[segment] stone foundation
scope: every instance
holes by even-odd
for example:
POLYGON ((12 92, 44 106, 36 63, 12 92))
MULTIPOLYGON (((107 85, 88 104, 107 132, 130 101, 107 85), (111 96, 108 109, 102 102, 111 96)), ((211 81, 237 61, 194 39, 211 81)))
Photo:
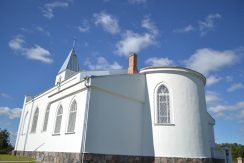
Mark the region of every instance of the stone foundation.
POLYGON ((95 154, 90 154, 87 153, 83 155, 80 153, 73 153, 53 152, 30 152, 28 151, 23 153, 22 151, 17 151, 16 154, 19 155, 23 155, 34 158, 38 161, 46 163, 81 163, 83 157, 83 163, 224 163, 225 161, 220 159, 204 158, 174 158, 160 157, 140 156, 115 155, 95 154))
POLYGON ((24 151, 26 152, 20 151, 18 151, 17 150, 16 155, 19 155, 24 156, 31 157, 37 160, 37 162, 50 163, 77 163, 81 162, 81 154, 79 153, 75 153, 57 152, 36 152, 24 151))

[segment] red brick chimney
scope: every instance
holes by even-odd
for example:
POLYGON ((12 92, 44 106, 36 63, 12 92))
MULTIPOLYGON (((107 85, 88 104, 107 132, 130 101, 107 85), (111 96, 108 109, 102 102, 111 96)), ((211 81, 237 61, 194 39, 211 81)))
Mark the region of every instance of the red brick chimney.
POLYGON ((133 74, 138 73, 137 66, 137 55, 135 53, 131 53, 129 57, 129 63, 128 70, 128 74, 133 74))

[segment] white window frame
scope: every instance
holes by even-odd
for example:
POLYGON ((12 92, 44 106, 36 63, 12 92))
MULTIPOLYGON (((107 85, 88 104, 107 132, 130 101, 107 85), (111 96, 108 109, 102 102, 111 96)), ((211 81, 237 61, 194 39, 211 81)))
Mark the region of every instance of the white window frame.
POLYGON ((36 107, 33 117, 32 122, 31 129, 31 133, 36 133, 37 126, 38 122, 39 115, 39 107, 36 107), (35 123, 35 127, 34 129, 34 125, 35 123), (38 113, 35 112, 37 112, 38 110, 38 113))
POLYGON ((53 135, 60 135, 61 132, 62 122, 64 110, 62 105, 59 105, 56 112, 55 119, 54 127, 53 131, 53 135), (60 124, 59 131, 60 132, 55 132, 57 123, 57 120, 58 116, 61 116, 60 124), (62 108, 62 113, 59 115, 58 114, 60 108, 62 108))
POLYGON ((155 87, 154 94, 154 121, 155 125, 174 125, 173 113, 172 96, 172 92, 169 88, 166 83, 162 82, 160 83, 155 87), (167 87, 168 93, 166 93, 166 96, 168 96, 168 112, 170 113, 167 113, 169 118, 169 121, 165 122, 159 122, 159 118, 158 114, 159 110, 158 101, 159 103, 158 98, 158 88, 159 90, 161 86, 164 86, 166 89, 167 87))
POLYGON ((49 120, 50 112, 50 104, 48 104, 45 112, 44 117, 42 129, 42 132, 46 132, 47 130, 49 120))
POLYGON ((68 115, 67 121, 68 119, 67 123, 66 128, 66 134, 71 134, 75 133, 76 120, 77 112, 77 101, 76 100, 72 100, 71 105, 70 103, 69 111, 67 117, 68 115), (70 126, 69 126, 71 122, 70 121, 71 114, 75 114, 75 116, 73 117, 75 117, 73 121, 73 126, 74 124, 73 128, 73 131, 68 131, 70 126), (72 110, 72 107, 75 102, 76 106, 75 110, 72 110))

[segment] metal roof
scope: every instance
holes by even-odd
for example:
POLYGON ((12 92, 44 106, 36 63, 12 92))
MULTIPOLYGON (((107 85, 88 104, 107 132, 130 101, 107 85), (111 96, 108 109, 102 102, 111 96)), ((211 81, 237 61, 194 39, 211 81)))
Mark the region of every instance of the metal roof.
POLYGON ((72 71, 79 72, 80 70, 78 61, 77 56, 75 53, 75 52, 74 48, 72 48, 69 54, 61 68, 58 73, 60 73, 67 69, 68 69, 72 71))

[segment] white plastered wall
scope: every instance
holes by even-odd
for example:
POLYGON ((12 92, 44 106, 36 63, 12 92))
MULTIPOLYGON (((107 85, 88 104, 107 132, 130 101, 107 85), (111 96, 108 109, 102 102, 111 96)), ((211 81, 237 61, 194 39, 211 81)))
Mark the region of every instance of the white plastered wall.
MULTIPOLYGON (((29 130, 28 134, 19 134, 18 144, 17 142, 16 150, 23 151, 39 151, 62 152, 70 152, 79 153, 81 149, 83 126, 84 113, 86 105, 87 90, 84 84, 85 83, 81 81, 79 74, 65 81, 63 81, 59 87, 55 87, 34 98, 34 102, 30 101, 25 104, 22 117, 27 111, 30 113, 32 108, 32 116, 28 115, 28 119, 25 125, 28 125, 28 121, 30 121, 29 130), (68 114, 71 103, 75 99, 77 103, 77 109, 75 129, 75 134, 67 134, 66 130, 68 122, 68 114), (56 112, 59 105, 63 105, 63 113, 61 127, 60 135, 54 135, 53 133, 56 117, 56 112), (39 109, 39 113, 37 127, 35 133, 30 133, 32 124, 33 115, 37 106, 39 109), (48 104, 50 104, 50 110, 47 131, 45 132, 42 131, 44 120, 45 112, 47 108, 48 104)), ((19 132, 23 132, 21 128, 19 132)))
MULTIPOLYGON (((57 86, 47 91, 40 96, 35 98, 33 108, 39 107, 40 111, 36 134, 29 134, 26 143, 26 151, 31 151, 35 150, 40 151, 71 152, 80 152, 83 136, 86 134, 85 152, 90 153, 149 156, 166 157, 185 157, 192 158, 211 157, 211 145, 214 142, 213 133, 210 129, 209 122, 209 117, 206 110, 204 87, 204 82, 192 74, 185 72, 172 72, 163 71, 145 74, 125 75, 114 75, 95 77, 91 77, 90 91, 90 99, 86 99, 87 95, 87 89, 79 74, 61 83, 60 87, 57 86), (171 125, 159 125, 155 124, 155 89, 160 83, 164 83, 170 90, 171 114, 173 120, 171 125), (74 97, 77 102, 78 108, 75 134, 65 134, 65 130, 67 125, 68 112, 69 106, 74 97), (60 104, 62 104, 64 111, 61 130, 61 135, 53 136, 56 111, 60 104), (46 108, 51 101, 51 107, 47 133, 41 132, 46 108), (85 111, 88 111, 87 133, 83 131, 85 111), (89 100, 89 108, 86 110, 86 101, 89 100)), ((23 151, 26 135, 20 135, 17 150, 23 151)), ((31 112, 32 102, 27 102, 23 110, 31 112)), ((32 118, 34 113, 33 109, 32 118)))
POLYGON ((122 75, 92 78, 91 81, 91 91, 89 107, 88 120, 87 132, 86 139, 86 146, 85 151, 88 153, 113 154, 118 155, 142 155, 142 148, 143 110, 145 91, 145 80, 144 75, 138 75, 122 75))
MULTIPOLYGON (((205 100, 204 85, 203 81, 196 77, 191 74, 186 73, 182 72, 165 72, 158 72, 150 73, 146 74, 147 87, 149 96, 149 103, 151 111, 152 128, 154 149, 154 155, 160 157, 177 157, 200 158, 211 157, 211 152, 209 142, 209 133, 207 113, 205 105, 205 100), (163 125, 155 124, 155 112, 156 108, 155 103, 155 88, 161 83, 165 84, 168 88, 170 92, 170 106, 171 115, 173 120, 171 125, 163 125)), ((147 151, 149 155, 150 151, 147 151)))

